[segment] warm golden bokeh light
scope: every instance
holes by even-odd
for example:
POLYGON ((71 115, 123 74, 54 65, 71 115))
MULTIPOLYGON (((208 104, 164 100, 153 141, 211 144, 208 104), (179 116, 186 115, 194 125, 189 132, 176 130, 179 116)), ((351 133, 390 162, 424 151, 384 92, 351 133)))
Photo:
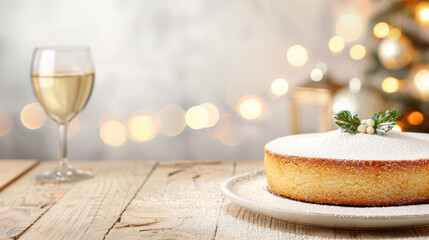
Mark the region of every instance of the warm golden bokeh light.
POLYGON ((389 33, 389 35, 388 33, 389 38, 397 39, 401 37, 402 35, 402 31, 400 29, 396 28, 392 28, 389 33))
POLYGON ((318 82, 322 80, 324 76, 324 72, 320 69, 316 68, 312 70, 310 74, 310 77, 312 81, 318 82))
POLYGON ((46 120, 46 115, 41 105, 37 102, 33 102, 25 106, 22 110, 20 114, 21 121, 23 125, 29 129, 37 129, 43 126, 46 120))
POLYGON ((150 110, 142 110, 137 112, 129 119, 128 124, 128 130, 130 138, 135 141, 140 142, 145 142, 150 140, 154 138, 158 135, 160 128, 160 122, 159 118, 156 113, 150 110))
POLYGON ((402 132, 404 131, 405 124, 401 121, 397 121, 395 126, 393 128, 394 130, 402 132))
POLYGON ((79 131, 81 126, 80 121, 81 120, 77 117, 75 117, 70 123, 68 126, 67 133, 67 138, 70 139, 74 137, 78 132, 79 131))
POLYGON ((100 129, 100 136, 103 142, 108 145, 113 147, 117 147, 123 145, 126 141, 128 136, 127 135, 127 130, 125 126, 120 122, 116 120, 107 120, 107 121, 103 123, 100 129))
POLYGON ((383 22, 378 22, 373 28, 373 33, 375 37, 380 38, 384 38, 388 36, 390 31, 390 27, 387 23, 383 22))
POLYGON ((342 52, 345 46, 345 43, 342 37, 338 36, 335 36, 330 39, 328 44, 329 46, 329 50, 333 53, 338 53, 342 52))
POLYGON ((209 114, 205 108, 201 106, 195 106, 188 109, 188 110, 185 115, 185 120, 188 126, 193 129, 201 129, 205 127, 206 127, 209 122, 209 114))
POLYGON ((273 81, 271 85, 271 91, 274 95, 279 96, 285 95, 287 92, 289 88, 288 82, 284 79, 282 78, 278 78, 273 81))
POLYGON ((418 89, 422 91, 426 91, 429 90, 429 71, 425 69, 422 69, 415 74, 414 78, 414 82, 418 89))
POLYGON ((362 34, 364 30, 364 25, 362 17, 357 14, 351 13, 347 14, 345 14, 339 18, 336 24, 336 33, 337 35, 342 37, 344 41, 349 42, 356 41, 362 34))
POLYGON ((364 58, 366 54, 366 49, 363 45, 359 44, 356 44, 358 45, 354 45, 350 50, 350 57, 355 60, 359 60, 364 58))
POLYGON ((307 63, 308 59, 308 53, 306 49, 303 46, 299 45, 294 45, 290 47, 287 52, 287 59, 290 64, 295 67, 299 67, 303 66, 307 63))
POLYGON ((395 125, 392 129, 393 130, 401 132, 403 131, 401 127, 399 125, 395 125))
POLYGON ((207 110, 209 116, 209 120, 205 127, 213 127, 219 120, 219 111, 215 105, 208 103, 204 103, 199 106, 201 106, 207 110))
POLYGON ((13 125, 12 117, 10 113, 5 109, 1 107, 0 108, 0 137, 6 136, 11 130, 13 125))
POLYGON ((417 111, 414 111, 410 113, 407 117, 407 121, 412 125, 419 125, 424 121, 424 117, 423 114, 417 111))
POLYGON ((384 79, 382 83, 382 90, 387 93, 393 93, 397 91, 398 91, 400 84, 399 80, 393 77, 388 77, 384 79))
POLYGON ((250 96, 244 96, 239 102, 237 106, 237 110, 242 117, 249 120, 256 119, 261 115, 262 111, 262 104, 260 100, 256 97, 250 96))
POLYGON ((167 105, 158 112, 161 122, 161 127, 162 125, 161 131, 164 135, 169 136, 176 136, 180 134, 184 129, 186 127, 185 116, 185 111, 180 107, 176 105, 167 105))
POLYGON ((424 26, 428 26, 429 24, 429 3, 427 2, 420 2, 416 7, 415 18, 417 22, 424 26))

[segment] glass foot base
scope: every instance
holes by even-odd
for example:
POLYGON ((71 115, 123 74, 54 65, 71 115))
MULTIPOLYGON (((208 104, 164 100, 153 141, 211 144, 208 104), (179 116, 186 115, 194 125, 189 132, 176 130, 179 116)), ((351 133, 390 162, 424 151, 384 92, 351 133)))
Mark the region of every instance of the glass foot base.
POLYGON ((79 181, 91 178, 95 175, 92 172, 84 170, 74 169, 70 169, 66 171, 58 171, 56 170, 46 171, 38 175, 36 178, 38 181, 43 182, 49 183, 56 182, 72 182, 79 181))

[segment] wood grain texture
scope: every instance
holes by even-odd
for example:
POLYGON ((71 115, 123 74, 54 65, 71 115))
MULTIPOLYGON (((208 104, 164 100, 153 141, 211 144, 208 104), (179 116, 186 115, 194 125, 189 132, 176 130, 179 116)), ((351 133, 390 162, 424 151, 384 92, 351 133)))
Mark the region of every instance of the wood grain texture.
POLYGON ((215 233, 217 220, 222 203, 223 196, 220 190, 220 186, 225 180, 233 175, 234 163, 222 162, 180 162, 178 163, 160 163, 147 182, 122 215, 121 218, 110 231, 105 239, 147 239, 152 237, 155 239, 211 239, 215 233))
POLYGON ((38 164, 38 160, 0 160, 0 191, 2 190, 11 183, 15 180, 34 167, 38 164))
POLYGON ((53 183, 49 184, 38 183, 35 179, 36 175, 46 170, 53 169, 56 163, 43 163, 34 168, 22 177, 11 184, 0 193, 0 239, 11 238, 17 238, 25 231, 36 221, 52 206, 58 201, 71 186, 70 184, 66 185, 57 184, 53 183))
POLYGON ((105 162, 101 163, 92 162, 95 178, 75 183, 72 188, 53 206, 31 227, 30 231, 25 232, 20 239, 102 239, 117 220, 124 209, 134 197, 152 171, 155 164, 154 162, 105 162))
POLYGON ((422 227, 406 229, 373 230, 369 231, 343 230, 305 226, 277 220, 251 211, 229 202, 221 193, 220 186, 228 178, 235 175, 264 168, 263 161, 240 161, 236 163, 228 162, 166 162, 157 164, 150 162, 87 162, 75 163, 76 167, 93 171, 97 176, 90 180, 69 184, 47 184, 37 183, 34 178, 36 174, 54 167, 54 163, 42 163, 5 188, 0 194, 0 239, 10 238, 29 239, 247 239, 404 239, 429 239, 429 227, 422 227))

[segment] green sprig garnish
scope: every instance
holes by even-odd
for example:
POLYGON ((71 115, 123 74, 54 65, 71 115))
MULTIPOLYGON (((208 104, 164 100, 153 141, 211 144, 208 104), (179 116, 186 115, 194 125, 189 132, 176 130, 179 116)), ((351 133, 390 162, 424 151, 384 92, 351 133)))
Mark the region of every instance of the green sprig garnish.
POLYGON ((350 111, 346 110, 344 110, 337 113, 332 117, 336 120, 333 121, 340 127, 343 132, 347 132, 348 133, 353 134, 357 133, 357 128, 360 124, 361 122, 359 118, 358 119, 358 114, 352 115, 350 111))
POLYGON ((384 135, 394 127, 400 115, 396 109, 390 109, 386 111, 381 111, 373 115, 372 118, 375 122, 375 133, 379 135, 384 135))
MULTIPOLYGON (((381 136, 384 135, 394 127, 398 118, 401 116, 396 109, 390 109, 386 111, 381 111, 373 115, 371 119, 374 120, 373 133, 381 136)), ((358 118, 358 114, 352 115, 349 110, 344 110, 337 113, 333 116, 335 123, 341 128, 342 132, 346 132, 351 134, 355 134, 358 132, 358 128, 361 124, 361 120, 358 118)))

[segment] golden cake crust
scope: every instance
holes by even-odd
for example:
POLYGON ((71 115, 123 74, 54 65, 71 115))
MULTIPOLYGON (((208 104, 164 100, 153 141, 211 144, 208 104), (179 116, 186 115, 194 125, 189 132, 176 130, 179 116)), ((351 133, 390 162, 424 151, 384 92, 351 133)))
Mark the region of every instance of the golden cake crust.
POLYGON ((273 153, 265 148, 265 166, 268 186, 276 193, 293 199, 317 203, 345 205, 379 206, 412 204, 425 202, 429 201, 429 159, 384 161, 360 160, 349 160, 293 156, 284 154, 273 153))

